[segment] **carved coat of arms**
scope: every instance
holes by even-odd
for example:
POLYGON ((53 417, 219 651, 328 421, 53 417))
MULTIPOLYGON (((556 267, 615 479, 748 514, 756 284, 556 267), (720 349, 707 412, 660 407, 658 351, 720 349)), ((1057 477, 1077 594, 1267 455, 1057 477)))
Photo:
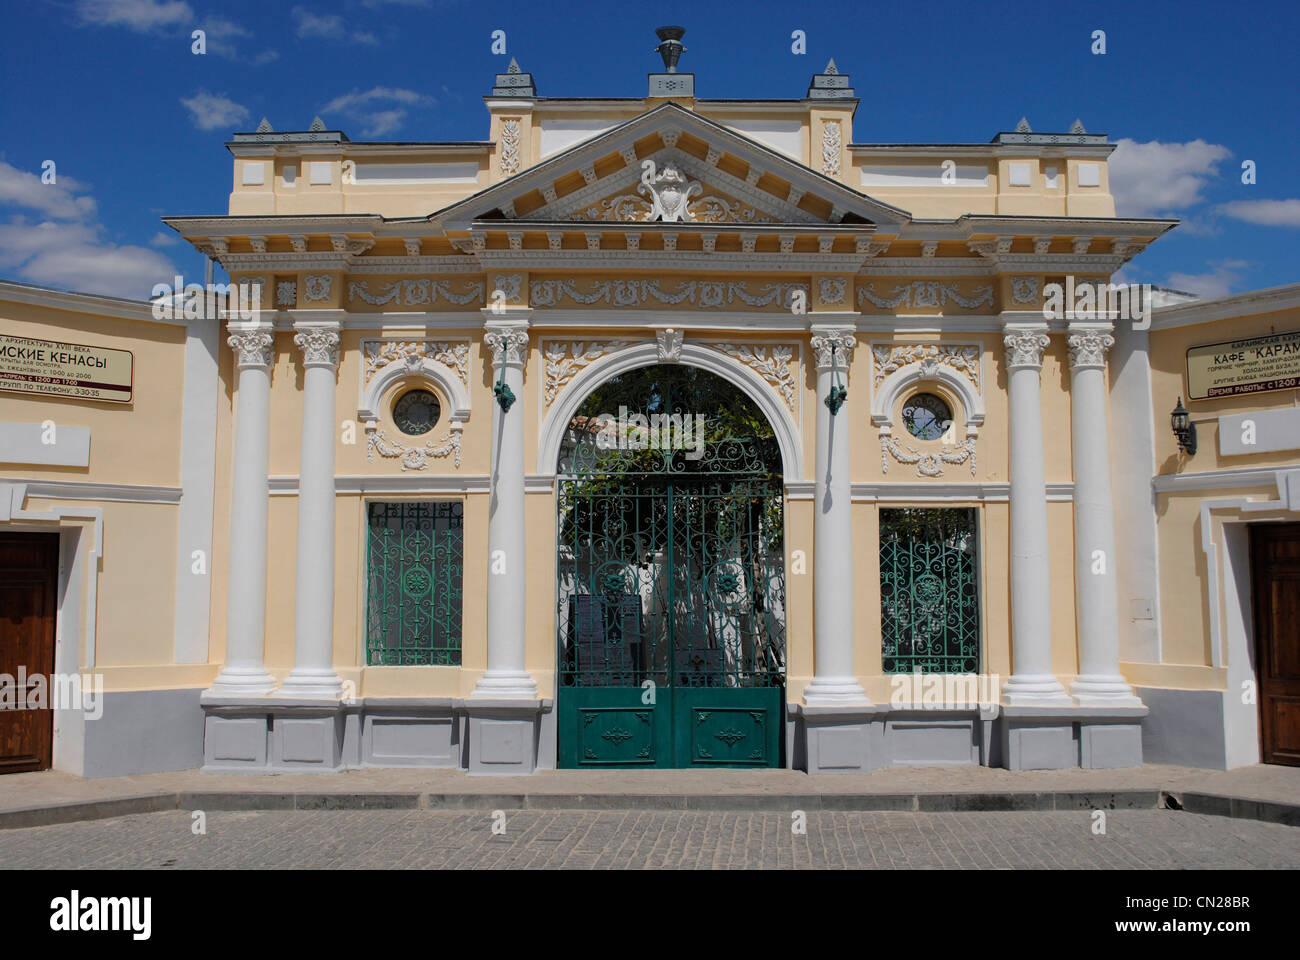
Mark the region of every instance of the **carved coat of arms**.
POLYGON ((648 221, 660 220, 664 222, 693 221, 694 217, 686 205, 692 197, 702 193, 702 185, 697 181, 688 181, 672 163, 665 165, 652 182, 644 180, 638 187, 638 193, 650 196, 652 207, 648 221))

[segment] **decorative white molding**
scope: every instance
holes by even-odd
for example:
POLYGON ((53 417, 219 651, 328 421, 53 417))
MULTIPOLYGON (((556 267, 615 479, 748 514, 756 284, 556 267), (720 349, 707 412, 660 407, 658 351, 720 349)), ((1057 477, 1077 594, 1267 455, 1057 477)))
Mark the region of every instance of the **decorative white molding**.
POLYGON ((1106 365, 1106 353, 1116 342, 1113 336, 1103 330, 1072 332, 1067 339, 1070 358, 1070 366, 1072 370, 1090 368, 1104 369, 1106 365))
POLYGON ((378 285, 378 293, 370 293, 368 281, 353 280, 348 283, 348 301, 358 299, 375 306, 389 303, 412 306, 437 303, 439 296, 451 303, 459 305, 483 302, 484 284, 480 281, 466 281, 461 292, 453 292, 449 283, 431 278, 421 278, 412 280, 400 280, 378 285))
POLYGON ((1049 345, 1049 339, 1046 333, 1032 330, 1008 332, 1004 334, 1004 345, 1006 349, 1006 361, 1008 369, 1023 367, 1041 368, 1044 349, 1049 345))
POLYGON ((1040 281, 1039 277, 1011 277, 1013 301, 1018 304, 1036 303, 1038 299, 1040 281))
POLYGON ((336 325, 332 327, 304 327, 294 334, 293 343, 303 352, 303 363, 304 367, 321 366, 337 368, 339 361, 339 343, 340 339, 336 325))
POLYGON ((755 371, 781 395, 790 411, 794 412, 796 408, 796 394, 798 363, 793 360, 798 346, 791 344, 755 345, 740 343, 710 343, 705 344, 738 360, 755 371))
POLYGON ((833 365, 837 366, 842 365, 841 369, 847 374, 852 354, 857 344, 855 332, 852 328, 827 328, 815 333, 811 339, 817 370, 821 372, 832 369, 833 365))
POLYGON ((807 285, 799 283, 768 283, 760 286, 757 293, 750 293, 746 281, 682 281, 672 290, 665 290, 657 279, 624 279, 591 281, 586 291, 579 289, 577 280, 546 279, 530 281, 530 304, 534 307, 554 307, 565 297, 584 305, 601 302, 617 306, 637 306, 654 300, 665 305, 687 303, 706 310, 720 308, 739 300, 752 308, 776 305, 788 306, 796 289, 807 295, 807 285))
POLYGON ((277 307, 281 307, 292 308, 296 306, 297 300, 297 285, 295 281, 281 281, 277 283, 276 292, 277 307))
POLYGON ((231 328, 227 343, 236 353, 236 361, 239 368, 256 367, 270 368, 274 357, 273 336, 267 327, 249 330, 239 330, 231 328))
POLYGON ((554 341, 547 340, 542 343, 544 370, 543 394, 545 405, 549 406, 565 385, 587 366, 604 355, 623 348, 631 342, 627 340, 584 341, 576 340, 554 341))
POLYGON ((305 280, 305 289, 304 300, 309 303, 328 300, 331 294, 332 282, 333 277, 327 273, 323 275, 306 275, 305 280))
POLYGON ((841 169, 841 159, 842 141, 840 120, 827 120, 824 124, 823 131, 822 174, 833 177, 839 177, 841 169))
POLYGON ((660 363, 680 363, 683 341, 683 332, 670 327, 656 332, 656 340, 658 347, 660 363))
POLYGON ((448 434, 438 441, 430 440, 421 446, 409 446, 389 441, 374 420, 366 422, 367 442, 367 461, 371 463, 376 452, 383 458, 394 459, 400 458, 402 471, 427 469, 431 458, 443 458, 453 454, 456 468, 461 466, 461 435, 460 424, 454 423, 448 434))
POLYGON ((822 304, 845 304, 848 285, 848 280, 844 278, 829 278, 823 277, 818 279, 820 300, 822 304))
POLYGON ((421 240, 417 238, 408 238, 404 240, 404 245, 407 256, 421 256, 421 240))
POLYGON ((915 281, 894 288, 889 295, 878 296, 874 290, 874 283, 859 285, 857 289, 857 301, 859 305, 866 301, 879 308, 885 309, 927 307, 943 307, 950 300, 967 309, 993 304, 994 291, 992 285, 973 287, 970 297, 960 294, 957 284, 948 284, 938 281, 915 281))
POLYGON ((977 391, 982 393, 981 360, 981 347, 977 344, 967 344, 929 343, 925 344, 904 344, 872 345, 873 375, 873 389, 878 389, 883 381, 893 373, 915 363, 920 378, 933 378, 940 364, 951 367, 965 375, 977 391))
MULTIPOLYGON (((756 371, 711 345, 695 341, 683 341, 680 363, 702 368, 723 377, 738 386, 754 401, 773 429, 781 451, 786 483, 802 482, 804 469, 801 435, 797 422, 773 389, 756 371)), ((540 428, 536 469, 537 474, 554 473, 561 445, 574 415, 588 395, 599 385, 622 373, 660 362, 658 341, 643 341, 605 354, 581 370, 557 396, 557 400, 547 411, 540 428)))
POLYGON ((517 173, 520 167, 520 120, 513 118, 503 120, 501 137, 502 151, 500 162, 500 171, 503 176, 509 176, 517 173))
POLYGON ((969 461, 971 475, 976 476, 976 449, 974 437, 967 437, 962 444, 945 448, 937 452, 922 452, 908 444, 905 449, 883 428, 880 436, 882 473, 888 473, 888 455, 892 455, 900 464, 916 465, 918 477, 939 477, 944 475, 942 463, 959 464, 969 461))
POLYGON ((363 340, 361 344, 363 359, 362 378, 359 387, 358 419, 368 422, 377 420, 381 398, 393 384, 406 377, 420 378, 432 384, 447 399, 450 408, 446 414, 453 425, 467 420, 470 414, 471 398, 468 386, 469 341, 407 340, 363 340))
POLYGON ((528 342, 527 326, 503 325, 488 328, 484 336, 484 343, 492 352, 492 363, 495 370, 504 363, 510 366, 523 366, 528 342))
POLYGON ((938 241, 924 241, 921 245, 922 257, 926 259, 933 259, 936 255, 939 244, 938 241))

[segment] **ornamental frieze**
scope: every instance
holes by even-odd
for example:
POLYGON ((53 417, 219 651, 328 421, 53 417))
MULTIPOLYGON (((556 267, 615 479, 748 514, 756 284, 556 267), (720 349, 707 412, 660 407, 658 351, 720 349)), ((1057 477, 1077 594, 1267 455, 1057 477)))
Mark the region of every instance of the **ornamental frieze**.
POLYGON ((795 409, 797 362, 795 358, 797 347, 791 344, 753 345, 741 343, 718 343, 708 342, 701 345, 715 349, 741 362, 756 372, 781 396, 792 413, 795 409))
POLYGON ((994 289, 992 285, 975 286, 963 295, 957 283, 945 283, 941 281, 914 281, 896 286, 889 290, 876 290, 874 281, 859 286, 857 290, 857 302, 860 307, 865 301, 881 309, 944 307, 951 302, 968 309, 973 309, 983 306, 992 306, 994 302, 994 289))
POLYGON ((433 360, 455 371, 462 382, 468 386, 469 341, 442 341, 422 340, 400 341, 368 341, 363 341, 364 373, 364 385, 368 385, 377 374, 393 363, 402 363, 412 370, 418 370, 425 359, 433 360))
POLYGON ((566 341, 544 341, 542 347, 544 366, 544 400, 549 407, 562 388, 580 372, 600 357, 630 345, 631 341, 623 340, 589 341, 570 340, 566 341))
POLYGON ((750 283, 743 281, 682 281, 672 284, 653 279, 594 280, 580 286, 577 279, 533 280, 530 285, 532 307, 558 306, 564 298, 583 305, 602 303, 614 306, 670 305, 687 304, 704 309, 722 308, 738 304, 758 308, 775 306, 787 310, 794 301, 796 292, 801 292, 806 303, 809 289, 804 283, 750 283))
POLYGON ((970 381, 977 391, 981 391, 981 351, 978 345, 908 344, 872 345, 873 368, 873 388, 877 388, 891 374, 909 364, 920 363, 922 377, 931 377, 938 365, 948 366, 963 374, 970 381))
POLYGON ((389 304, 397 306, 436 305, 441 299, 453 305, 482 304, 484 297, 484 283, 478 280, 455 281, 453 290, 453 282, 429 278, 375 282, 372 289, 371 281, 351 280, 347 286, 349 303, 358 300, 373 306, 389 304))
POLYGON ((431 459, 453 456, 456 469, 461 466, 461 432, 454 429, 439 441, 430 440, 422 445, 409 447, 400 442, 390 441, 382 430, 373 423, 367 424, 367 461, 372 463, 375 452, 385 459, 399 459, 403 471, 428 469, 431 459))
POLYGON ((880 437, 882 473, 888 474, 889 456, 892 455, 900 464, 917 466, 917 477, 933 478, 945 475, 942 464, 958 464, 969 462, 971 476, 976 476, 976 455, 975 438, 967 437, 963 444, 948 447, 936 453, 920 451, 910 445, 905 448, 889 434, 883 432, 880 437))

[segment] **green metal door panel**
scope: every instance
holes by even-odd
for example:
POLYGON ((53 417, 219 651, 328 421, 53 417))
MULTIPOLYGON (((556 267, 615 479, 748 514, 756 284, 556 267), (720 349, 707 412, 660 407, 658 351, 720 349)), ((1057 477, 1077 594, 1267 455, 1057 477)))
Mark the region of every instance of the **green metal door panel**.
POLYGON ((651 706, 642 702, 644 691, 640 688, 561 688, 557 708, 559 731, 559 767, 569 769, 609 766, 628 767, 671 767, 671 705, 663 700, 651 706))
POLYGON ((674 690, 674 767, 774 767, 780 765, 780 730, 781 688, 732 689, 707 688, 703 689, 679 688, 674 690))

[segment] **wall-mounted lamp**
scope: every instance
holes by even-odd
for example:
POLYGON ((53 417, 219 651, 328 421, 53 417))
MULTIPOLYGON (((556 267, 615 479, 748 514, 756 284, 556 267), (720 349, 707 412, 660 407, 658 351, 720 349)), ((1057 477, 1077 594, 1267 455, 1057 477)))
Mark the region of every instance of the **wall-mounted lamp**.
POLYGON ((1189 411, 1183 407, 1180 395, 1176 405, 1171 414, 1171 426, 1179 447, 1190 456, 1195 454, 1197 450, 1197 437, 1196 426, 1191 420, 1189 411))
POLYGON ((832 385, 824 402, 834 417, 847 399, 847 391, 841 382, 836 361, 837 353, 837 346, 832 343, 832 385))

